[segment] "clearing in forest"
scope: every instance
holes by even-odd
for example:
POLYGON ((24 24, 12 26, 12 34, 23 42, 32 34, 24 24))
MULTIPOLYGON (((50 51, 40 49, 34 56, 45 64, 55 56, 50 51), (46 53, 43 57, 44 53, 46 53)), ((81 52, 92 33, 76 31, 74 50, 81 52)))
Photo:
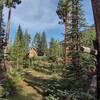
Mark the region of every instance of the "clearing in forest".
POLYGON ((21 88, 20 94, 19 92, 18 95, 15 96, 10 98, 10 100, 43 100, 44 96, 43 98, 44 92, 48 86, 52 84, 52 82, 58 80, 56 79, 60 79, 61 78, 56 76, 58 75, 56 74, 49 75, 41 72, 39 72, 35 70, 29 70, 25 72, 25 77, 24 81, 20 81, 20 82, 16 84, 21 88))

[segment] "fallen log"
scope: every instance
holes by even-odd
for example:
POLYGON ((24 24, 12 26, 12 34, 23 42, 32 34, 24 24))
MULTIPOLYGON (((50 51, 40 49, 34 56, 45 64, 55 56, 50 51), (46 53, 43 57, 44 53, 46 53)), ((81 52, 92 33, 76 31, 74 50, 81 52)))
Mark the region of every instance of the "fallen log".
POLYGON ((81 51, 85 53, 91 54, 95 56, 97 56, 97 50, 96 49, 92 49, 88 47, 82 46, 81 47, 81 51))

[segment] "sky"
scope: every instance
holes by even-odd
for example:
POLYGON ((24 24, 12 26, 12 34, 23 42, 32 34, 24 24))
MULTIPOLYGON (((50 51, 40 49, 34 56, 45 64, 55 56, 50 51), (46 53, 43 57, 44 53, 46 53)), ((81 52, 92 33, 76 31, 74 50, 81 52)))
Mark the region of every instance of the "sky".
MULTIPOLYGON (((12 10, 11 25, 10 37, 13 41, 14 40, 17 29, 19 25, 20 24, 23 30, 24 33, 27 29, 33 39, 35 33, 38 32, 42 33, 44 30, 47 36, 47 39, 49 42, 52 37, 53 37, 58 40, 63 40, 63 35, 60 33, 64 33, 64 25, 60 25, 58 24, 59 20, 58 16, 57 16, 56 12, 58 1, 59 0, 22 0, 22 3, 16 7, 17 8, 12 10)), ((83 4, 84 8, 84 11, 87 23, 89 24, 87 25, 92 25, 94 23, 93 18, 92 10, 91 5, 91 0, 84 0, 83 4)), ((5 24, 7 22, 8 8, 4 8, 4 20, 5 24)))

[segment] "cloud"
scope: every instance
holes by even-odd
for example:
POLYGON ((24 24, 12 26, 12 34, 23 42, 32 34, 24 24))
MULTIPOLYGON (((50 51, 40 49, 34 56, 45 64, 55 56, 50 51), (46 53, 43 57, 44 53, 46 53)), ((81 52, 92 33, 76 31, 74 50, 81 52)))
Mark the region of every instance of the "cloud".
MULTIPOLYGON (((58 39, 62 38, 63 37, 59 34, 64 32, 64 26, 59 25, 58 22, 59 20, 57 15, 56 12, 58 0, 22 0, 22 3, 16 7, 17 8, 12 10, 11 25, 11 36, 15 35, 15 32, 19 24, 22 26, 23 30, 28 29, 29 33, 33 36, 34 35, 33 33, 37 32, 41 32, 46 31, 48 39, 49 38, 54 37, 58 39)), ((91 24, 93 23, 93 18, 91 6, 91 2, 90 1, 92 0, 85 0, 83 6, 85 6, 84 9, 85 13, 85 17, 86 17, 88 23, 91 24), (90 2, 87 2, 88 1, 90 2)), ((4 10, 4 19, 5 23, 7 20, 8 10, 6 7, 4 10)))
MULTIPOLYGON (((59 27, 58 22, 58 15, 57 17, 56 13, 57 1, 59 0, 23 0, 22 3, 23 4, 18 5, 15 10, 14 8, 12 11, 11 25, 14 26, 18 26, 20 24, 24 29, 28 29, 32 31, 32 30, 37 31, 48 30, 59 27)), ((4 12, 7 17, 7 9, 5 8, 4 12)))

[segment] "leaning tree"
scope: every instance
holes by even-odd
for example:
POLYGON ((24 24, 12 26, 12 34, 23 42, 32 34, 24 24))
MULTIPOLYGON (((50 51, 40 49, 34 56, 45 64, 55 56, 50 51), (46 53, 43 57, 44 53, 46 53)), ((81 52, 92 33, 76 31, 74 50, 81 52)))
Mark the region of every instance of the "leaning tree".
POLYGON ((2 15, 3 9, 3 0, 0 0, 0 62, 2 59, 2 53, 3 49, 4 45, 3 47, 4 41, 4 31, 2 25, 2 19, 3 21, 2 17, 3 13, 2 15))
POLYGON ((3 55, 4 57, 3 52, 5 45, 5 37, 4 28, 3 15, 3 0, 0 0, 0 64, 3 59, 3 55))
POLYGON ((4 54, 5 40, 5 34, 4 29, 3 16, 3 0, 0 0, 0 83, 2 83, 5 78, 5 72, 4 74, 5 70, 4 63, 3 64, 4 58, 4 54))
POLYGON ((5 61, 5 67, 9 66, 7 64, 7 56, 9 55, 7 55, 9 48, 9 41, 10 27, 10 22, 11 16, 12 8, 16 8, 16 5, 19 5, 21 2, 21 0, 5 0, 5 2, 4 2, 6 7, 10 8, 9 9, 8 18, 6 28, 6 46, 4 51, 5 61))

